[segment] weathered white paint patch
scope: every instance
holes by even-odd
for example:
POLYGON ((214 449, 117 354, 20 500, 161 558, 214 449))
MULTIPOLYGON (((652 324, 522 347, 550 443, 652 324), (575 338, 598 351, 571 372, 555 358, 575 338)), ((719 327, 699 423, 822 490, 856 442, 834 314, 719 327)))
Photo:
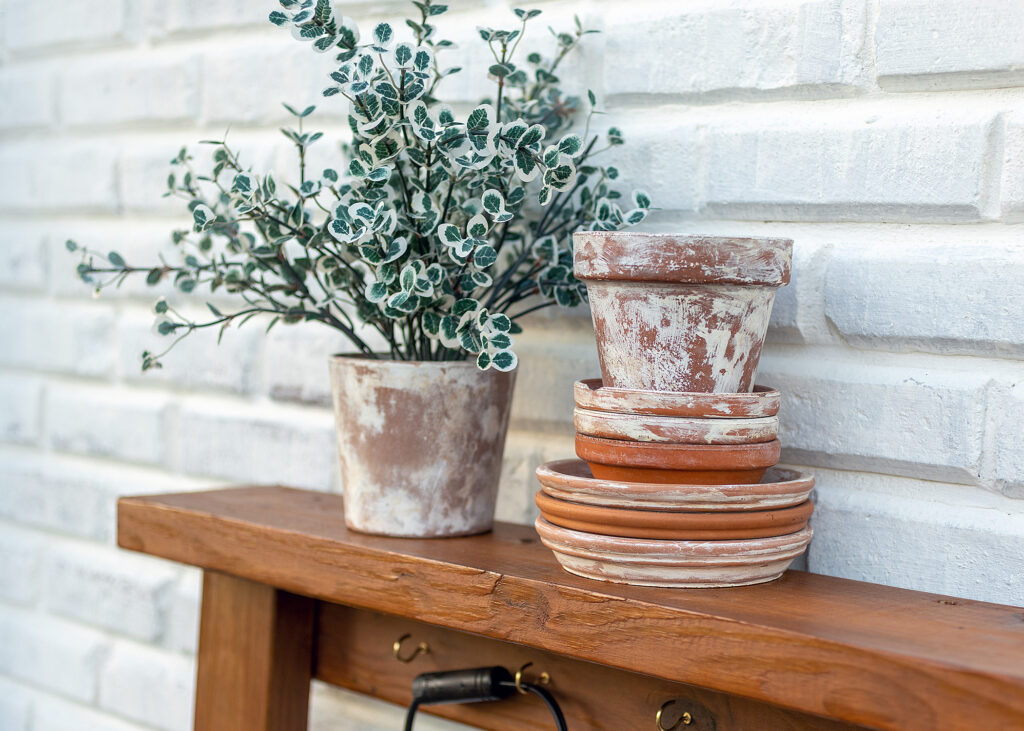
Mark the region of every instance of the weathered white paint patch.
POLYGON ((731 419, 721 418, 707 419, 594 411, 576 408, 574 412, 574 424, 577 432, 587 435, 605 438, 648 442, 702 444, 739 444, 771 441, 778 436, 779 420, 777 416, 748 419, 731 419))
POLYGON ((707 418, 757 418, 777 415, 782 397, 777 390, 763 386, 755 386, 750 393, 695 393, 656 391, 619 388, 604 385, 601 378, 578 380, 574 385, 575 406, 589 410, 636 414, 707 418))

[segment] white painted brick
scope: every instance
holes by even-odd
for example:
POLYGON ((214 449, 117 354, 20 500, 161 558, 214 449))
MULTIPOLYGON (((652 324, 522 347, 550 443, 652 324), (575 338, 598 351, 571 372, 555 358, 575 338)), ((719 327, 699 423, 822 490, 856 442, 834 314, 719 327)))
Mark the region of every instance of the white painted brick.
POLYGON ((184 401, 178 418, 176 467, 190 475, 203 475, 256 484, 277 484, 325 490, 334 485, 336 474, 336 445, 332 413, 324 409, 302 409, 263 405, 253 406, 211 399, 184 401))
POLYGON ((944 221, 981 219, 987 200, 986 156, 992 153, 988 143, 993 119, 986 116, 955 118, 948 114, 934 115, 877 114, 848 110, 821 116, 813 113, 797 117, 790 113, 785 119, 756 114, 743 123, 716 125, 707 131, 710 158, 705 196, 707 212, 737 218, 808 220, 944 221))
POLYGON ((797 343, 826 342, 831 339, 827 334, 823 314, 823 302, 824 277, 831 250, 830 244, 796 238, 794 242, 793 261, 790 283, 777 291, 769 326, 768 343, 782 342, 797 343))
POLYGON ((780 437, 786 460, 827 467, 884 472, 890 474, 973 484, 979 481, 988 376, 984 372, 932 370, 911 365, 878 365, 814 355, 814 351, 792 358, 768 349, 762 358, 757 381, 779 388, 782 394, 780 437))
POLYGON ((882 0, 879 6, 875 35, 875 57, 880 86, 887 89, 928 90, 956 88, 977 88, 1021 85, 1024 77, 1024 4, 1002 0, 973 0, 969 3, 950 0, 882 0))
POLYGON ((263 356, 264 377, 266 390, 272 398, 284 401, 293 401, 330 406, 331 402, 328 362, 330 356, 338 353, 351 352, 353 348, 343 334, 330 328, 309 324, 300 324, 286 327, 278 325, 266 338, 263 356))
POLYGON ((622 174, 613 184, 628 197, 634 189, 642 189, 651 194, 654 207, 675 212, 697 211, 700 180, 699 163, 700 150, 704 143, 696 126, 685 122, 681 115, 646 113, 642 115, 616 115, 616 124, 624 134, 625 144, 617 147, 595 159, 594 164, 615 165, 622 174))
POLYGON ((578 379, 599 376, 600 372, 591 323, 580 318, 574 331, 560 328, 541 332, 528 331, 516 337, 515 347, 520 359, 511 417, 513 428, 560 428, 572 430, 573 384, 578 379))
POLYGON ((96 697, 97 687, 96 679, 102 662, 109 648, 102 634, 64 621, 36 615, 28 611, 0 608, 0 647, 5 648, 0 654, 0 672, 80 701, 91 702, 96 697))
POLYGON ((31 226, 27 226, 12 222, 1 222, 0 227, 0 287, 5 290, 38 291, 44 287, 46 274, 43 239, 38 230, 31 226))
POLYGON ((812 572, 1011 605, 1024 605, 1024 585, 1019 579, 1024 556, 1024 505, 1008 499, 978 506, 969 503, 975 491, 951 488, 934 483, 895 479, 887 476, 826 471, 817 473, 817 502, 812 522, 816 534, 809 551, 809 567, 812 572))
POLYGON ((1006 116, 1004 136, 1004 159, 1002 167, 1001 196, 1001 217, 1008 222, 1024 222, 1024 111, 1006 116))
POLYGON ((196 568, 186 567, 183 574, 173 588, 170 596, 166 619, 166 630, 161 644, 172 650, 194 655, 197 651, 201 600, 202 572, 196 568))
POLYGON ((54 384, 47 389, 46 404, 49 443, 54 449, 90 455, 114 457, 128 461, 159 464, 164 458, 165 443, 164 424, 169 403, 166 396, 142 391, 87 386, 79 384, 54 384))
POLYGON ((1024 312, 1024 289, 1019 285, 1024 275, 1024 250, 1014 244, 988 244, 964 245, 957 243, 923 246, 903 246, 901 232, 893 232, 894 241, 881 241, 874 245, 855 244, 837 247, 828 267, 825 295, 827 316, 846 340, 856 346, 883 347, 892 350, 926 350, 941 353, 959 353, 1024 356, 1024 331, 1020 329, 1019 315, 1024 312))
MULTIPOLYGON (((0 524, 0 600, 16 604, 33 604, 39 592, 39 576, 40 558, 46 543, 40 533, 16 527, 11 523, 0 524)), ((4 724, 0 722, 0 728, 8 728, 4 724)))
MULTIPOLYGON (((212 389, 243 393, 249 393, 255 390, 259 381, 259 355, 264 327, 257 320, 252 321, 243 328, 232 328, 225 332, 219 346, 217 342, 217 327, 195 332, 174 346, 173 350, 161 358, 164 367, 143 372, 141 368, 141 353, 145 350, 160 352, 170 345, 171 340, 152 331, 154 316, 151 311, 139 309, 124 313, 118 321, 118 368, 123 378, 142 385, 169 384, 194 389, 212 389)), ((205 309, 198 316, 208 320, 210 313, 205 309)))
POLYGON ((119 720, 112 716, 89 707, 48 696, 37 698, 34 715, 32 731, 145 731, 145 727, 119 720))
POLYGON ((45 562, 45 605, 52 613, 93 625, 144 641, 153 641, 162 636, 165 628, 164 616, 179 572, 177 568, 163 561, 77 541, 62 541, 52 547, 45 562))
MULTIPOLYGON (((312 688, 309 731, 391 731, 402 726, 405 712, 404 708, 367 696, 315 681, 312 688)), ((471 727, 436 717, 421 711, 416 718, 415 728, 419 731, 468 731, 471 727)))
POLYGON ((0 727, 8 731, 32 731, 32 700, 33 694, 29 689, 19 684, 0 678, 0 727))
POLYGON ((24 449, 0 448, 0 516, 26 524, 76 536, 111 542, 114 536, 116 500, 118 496, 181 491, 218 486, 208 480, 198 481, 122 464, 112 465, 89 459, 57 455, 24 449))
POLYGON ((158 123, 183 122, 194 118, 198 110, 198 61, 179 50, 160 53, 136 53, 105 56, 69 66, 59 78, 59 108, 62 123, 73 127, 106 126, 119 123, 158 123))
POLYGON ((4 173, 0 178, 0 209, 16 211, 59 211, 63 213, 75 210, 112 212, 118 205, 115 174, 116 147, 110 142, 57 142, 49 138, 46 142, 32 141, 8 141, 0 147, 0 168, 4 173))
POLYGON ((205 0, 167 0, 162 3, 166 29, 173 34, 190 32, 255 27, 265 28, 270 25, 263 8, 254 4, 248 0, 221 0, 213 4, 205 0))
POLYGON ((124 15, 122 3, 105 0, 78 0, 74 2, 63 2, 52 12, 39 12, 38 6, 30 3, 5 3, 4 11, 6 18, 3 25, 5 45, 15 53, 30 51, 44 53, 72 46, 96 46, 102 43, 110 44, 118 42, 123 37, 124 15))
POLYGON ((990 424, 990 429, 994 431, 994 474, 996 487, 1005 494, 1017 498, 1024 498, 1024 372, 1019 381, 1005 389, 993 390, 992 401, 996 407, 996 416, 990 424))
POLYGON ((8 314, 3 338, 0 338, 0 364, 93 376, 109 374, 113 364, 113 312, 102 304, 87 302, 80 304, 59 304, 47 301, 0 297, 0 306, 8 314))
POLYGON ((704 95, 711 99, 731 93, 758 94, 789 91, 820 95, 851 94, 864 82, 865 72, 862 54, 866 21, 864 3, 827 1, 799 3, 749 4, 721 7, 712 3, 687 7, 669 3, 632 3, 613 6, 606 21, 607 37, 604 61, 607 94, 704 95), (653 52, 637 53, 645 47, 653 52))
POLYGON ((35 443, 39 437, 39 416, 42 397, 42 384, 39 379, 10 374, 5 374, 0 379, 0 440, 17 443, 35 443))
POLYGON ((169 731, 186 731, 191 728, 194 697, 195 667, 194 661, 181 655, 126 642, 117 642, 100 674, 99 706, 132 720, 169 731))
POLYGON ((36 129, 50 125, 54 117, 54 103, 51 77, 48 69, 42 65, 19 67, 7 67, 0 69, 0 99, 6 100, 0 107, 0 129, 8 130, 19 129, 36 129))
POLYGON ((528 432, 511 430, 507 436, 497 505, 496 516, 498 520, 531 525, 539 513, 533 498, 539 487, 535 475, 536 468, 547 461, 571 458, 575 455, 572 428, 564 429, 547 433, 528 432))
POLYGON ((318 113, 305 123, 315 125, 321 117, 332 112, 336 115, 345 113, 346 105, 334 99, 325 99, 320 92, 332 83, 328 75, 338 66, 331 54, 318 54, 307 45, 298 43, 286 31, 276 32, 271 32, 245 44, 222 44, 211 48, 202 61, 202 111, 205 122, 221 125, 287 121, 292 117, 281 105, 285 102, 300 110, 310 104, 318 105, 318 113))

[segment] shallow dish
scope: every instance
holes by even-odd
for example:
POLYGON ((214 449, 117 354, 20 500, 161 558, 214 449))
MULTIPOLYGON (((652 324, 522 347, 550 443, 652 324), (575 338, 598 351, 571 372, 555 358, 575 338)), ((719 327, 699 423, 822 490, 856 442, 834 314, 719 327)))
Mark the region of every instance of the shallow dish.
POLYGON ((594 478, 587 463, 577 458, 547 462, 536 470, 536 475, 545 493, 553 497, 591 505, 659 510, 712 511, 762 510, 796 505, 807 500, 814 485, 814 477, 807 473, 776 467, 768 469, 759 484, 700 485, 623 482, 594 478))
POLYGON ((683 417, 619 413, 578 408, 574 409, 574 424, 577 432, 589 436, 630 441, 682 444, 742 444, 768 442, 778 438, 779 420, 777 416, 753 418, 711 418, 683 417))
POLYGON ((782 450, 778 439, 768 442, 738 445, 699 445, 654 443, 607 439, 577 434, 575 439, 576 455, 588 462, 595 478, 619 481, 688 484, 742 484, 759 482, 767 469, 778 462, 782 450))
POLYGON ((612 537, 565 529, 538 517, 535 526, 543 544, 554 552, 556 558, 565 570, 577 575, 597 580, 635 585, 680 588, 706 588, 740 586, 766 582, 780 577, 795 558, 804 552, 813 535, 812 529, 807 527, 796 533, 770 538, 729 541, 673 541, 612 537))
POLYGON ((534 499, 543 517, 551 523, 565 528, 611 536, 667 540, 736 540, 777 536, 796 532, 805 527, 813 511, 813 504, 808 501, 792 507, 755 511, 717 511, 711 512, 657 511, 629 508, 586 505, 552 497, 539 490, 534 499))
POLYGON ((751 393, 703 393, 665 392, 603 387, 601 377, 577 381, 574 385, 574 395, 576 406, 591 410, 639 414, 707 418, 753 418, 774 416, 779 412, 781 397, 777 390, 763 386, 755 386, 751 393))

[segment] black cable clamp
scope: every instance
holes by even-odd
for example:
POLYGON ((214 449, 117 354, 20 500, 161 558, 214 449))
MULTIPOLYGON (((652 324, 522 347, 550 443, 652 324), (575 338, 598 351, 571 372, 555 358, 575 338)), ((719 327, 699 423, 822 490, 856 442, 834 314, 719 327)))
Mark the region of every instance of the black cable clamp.
POLYGON ((493 666, 423 674, 417 676, 412 683, 413 699, 408 709, 404 727, 405 731, 412 731, 415 715, 419 706, 452 703, 470 703, 503 700, 519 692, 533 693, 542 699, 552 713, 557 731, 568 731, 565 718, 556 700, 548 690, 537 684, 522 681, 521 677, 516 677, 505 667, 493 666))

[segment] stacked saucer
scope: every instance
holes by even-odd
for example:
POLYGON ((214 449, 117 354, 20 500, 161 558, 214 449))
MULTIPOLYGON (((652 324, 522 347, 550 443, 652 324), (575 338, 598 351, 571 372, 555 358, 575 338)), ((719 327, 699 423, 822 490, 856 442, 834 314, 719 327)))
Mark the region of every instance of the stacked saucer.
POLYGON ((812 534, 808 524, 813 508, 808 496, 815 483, 810 475, 775 467, 779 457, 778 426, 779 392, 758 386, 750 393, 678 393, 603 387, 599 378, 575 383, 576 452, 580 459, 550 462, 536 471, 542 487, 535 500, 542 513, 536 524, 541 538, 567 571, 592 578, 641 585, 684 587, 745 585, 776 579, 806 547, 812 534))

